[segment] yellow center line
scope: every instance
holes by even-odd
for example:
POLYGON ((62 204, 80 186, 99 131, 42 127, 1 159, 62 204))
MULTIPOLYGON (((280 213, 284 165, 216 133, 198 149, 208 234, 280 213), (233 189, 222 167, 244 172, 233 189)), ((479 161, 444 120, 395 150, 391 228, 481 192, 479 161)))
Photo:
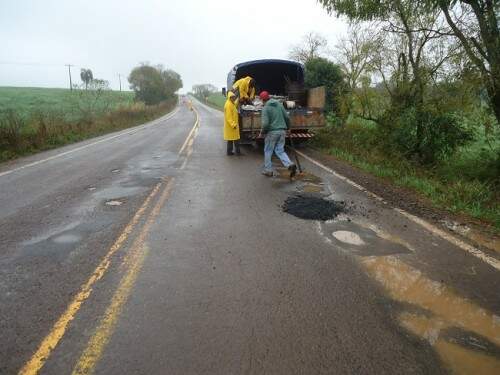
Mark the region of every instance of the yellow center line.
POLYGON ((79 291, 62 314, 58 319, 48 334, 43 340, 36 351, 27 363, 23 366, 19 372, 22 375, 32 375, 37 374, 42 367, 65 333, 69 323, 73 320, 76 314, 84 302, 91 294, 93 286, 104 274, 109 267, 111 258, 123 245, 134 228, 137 224, 148 207, 151 201, 156 196, 163 182, 159 182, 153 189, 141 206, 113 244, 85 284, 83 284, 79 291))
POLYGON ((120 315, 124 305, 128 299, 147 254, 148 250, 145 244, 146 237, 170 194, 173 180, 170 180, 148 218, 140 233, 134 242, 131 249, 130 257, 127 261, 130 265, 119 285, 95 332, 88 342, 78 361, 73 370, 72 374, 77 375, 84 374, 88 375, 93 373, 96 365, 100 358, 115 329, 117 321, 120 315))
POLYGON ((193 112, 194 110, 196 116, 196 120, 186 139, 185 140, 178 153, 178 155, 181 155, 184 151, 187 146, 193 135, 193 134, 198 127, 199 125, 199 114, 195 107, 193 105, 193 112))

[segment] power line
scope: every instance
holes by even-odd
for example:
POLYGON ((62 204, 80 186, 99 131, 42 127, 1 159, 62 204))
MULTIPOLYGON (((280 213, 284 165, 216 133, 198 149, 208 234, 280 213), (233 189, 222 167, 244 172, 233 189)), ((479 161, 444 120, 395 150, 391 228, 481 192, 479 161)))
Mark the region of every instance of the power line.
POLYGON ((48 66, 59 67, 63 65, 64 64, 47 63, 27 62, 4 61, 3 61, 0 61, 0 65, 7 65, 26 66, 48 66))

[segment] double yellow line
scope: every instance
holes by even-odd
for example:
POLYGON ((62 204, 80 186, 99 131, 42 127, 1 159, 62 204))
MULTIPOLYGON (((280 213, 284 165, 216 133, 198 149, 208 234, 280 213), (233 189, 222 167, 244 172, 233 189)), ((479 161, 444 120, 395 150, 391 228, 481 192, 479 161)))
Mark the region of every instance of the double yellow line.
MULTIPOLYGON (((174 179, 167 178, 156 184, 141 206, 120 234, 89 278, 86 283, 82 285, 79 291, 53 326, 49 333, 42 341, 33 355, 19 371, 19 375, 36 375, 43 366, 66 332, 70 323, 75 317, 82 305, 90 296, 95 285, 103 276, 110 266, 113 255, 122 248, 147 211, 154 199, 161 194, 132 245, 129 253, 124 262, 127 269, 98 327, 91 338, 73 370, 73 374, 91 374, 113 332, 118 318, 124 305, 130 294, 148 251, 145 241, 146 237, 169 196, 172 189, 174 179)), ((196 114, 196 121, 179 151, 180 156, 189 143, 191 147, 199 124, 199 116, 197 111, 193 108, 196 114)))
POLYGON ((133 286, 141 269, 148 250, 145 243, 146 237, 159 214, 161 209, 170 195, 173 179, 170 179, 166 184, 157 202, 142 229, 133 244, 125 262, 128 264, 128 269, 121 281, 98 327, 91 338, 73 370, 72 374, 91 374, 113 332, 124 305, 130 295, 133 286))

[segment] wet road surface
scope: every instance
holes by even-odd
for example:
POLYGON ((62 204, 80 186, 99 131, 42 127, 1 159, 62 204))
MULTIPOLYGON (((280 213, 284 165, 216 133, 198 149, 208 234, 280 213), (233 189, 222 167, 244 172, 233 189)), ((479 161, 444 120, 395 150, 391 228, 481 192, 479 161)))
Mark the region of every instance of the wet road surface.
POLYGON ((27 158, 0 168, 0 294, 0 373, 87 374, 496 374, 500 372, 500 272, 495 266, 498 254, 484 253, 490 263, 417 223, 317 164, 302 160, 306 173, 290 183, 284 171, 271 179, 260 175, 261 153, 245 147, 243 157, 227 157, 221 137, 221 113, 195 102, 196 112, 183 103, 173 113, 150 124, 27 158), (282 211, 284 200, 299 193, 344 202, 345 212, 329 221, 303 220, 282 211))

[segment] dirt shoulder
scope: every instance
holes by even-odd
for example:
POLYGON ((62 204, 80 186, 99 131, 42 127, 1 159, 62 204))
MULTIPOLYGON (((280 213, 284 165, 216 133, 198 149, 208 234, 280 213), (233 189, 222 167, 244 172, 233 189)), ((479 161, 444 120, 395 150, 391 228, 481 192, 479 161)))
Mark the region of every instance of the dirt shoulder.
POLYGON ((311 157, 319 161, 344 176, 364 187, 368 190, 380 196, 391 205, 403 209, 432 223, 437 226, 442 228, 489 252, 500 254, 500 237, 492 226, 488 224, 464 215, 457 215, 443 209, 436 208, 428 199, 411 190, 397 186, 386 180, 372 175, 330 155, 326 155, 318 150, 312 148, 308 148, 303 151, 311 157))

